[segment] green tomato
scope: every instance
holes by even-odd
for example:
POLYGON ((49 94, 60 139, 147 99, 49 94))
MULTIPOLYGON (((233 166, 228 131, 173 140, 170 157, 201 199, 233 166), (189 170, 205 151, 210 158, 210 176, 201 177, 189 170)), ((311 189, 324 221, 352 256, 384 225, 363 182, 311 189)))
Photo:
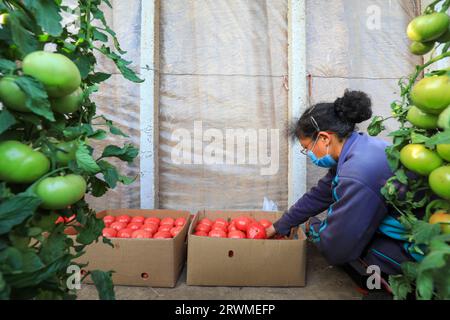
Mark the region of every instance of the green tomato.
POLYGON ((423 111, 427 113, 438 115, 446 108, 450 105, 450 77, 446 75, 441 76, 433 76, 425 78, 418 82, 413 88, 411 92, 411 97, 414 104, 423 111))
POLYGON ((450 144, 439 144, 441 145, 437 145, 437 152, 441 158, 447 161, 448 162, 450 162, 450 144))
POLYGON ((434 170, 439 167, 443 165, 443 160, 439 157, 437 153, 431 150, 427 149, 424 145, 418 144, 410 144, 404 147, 403 147, 400 153, 400 160, 403 165, 410 170, 421 175, 425 176, 430 174, 434 170))
POLYGON ((415 41, 411 43, 410 48, 410 52, 415 55, 424 55, 428 53, 434 48, 435 44, 435 41, 427 42, 424 43, 415 41))
POLYGON ((438 116, 430 114, 428 114, 424 112, 415 106, 412 106, 409 110, 407 115, 407 119, 410 123, 419 128, 426 129, 433 129, 437 128, 438 116))
POLYGON ((449 27, 445 33, 436 40, 437 42, 441 43, 445 43, 450 41, 450 24, 449 27))
POLYGON ((35 190, 36 194, 43 200, 41 207, 45 209, 56 210, 63 209, 75 203, 83 198, 86 192, 87 186, 86 182, 83 177, 79 175, 70 174, 65 176, 53 177, 45 178, 36 185, 35 190))
POLYGON ((32 76, 42 82, 47 92, 50 97, 62 97, 70 94, 76 90, 81 84, 81 76, 78 67, 67 57, 61 54, 42 51, 36 51, 29 54, 24 58, 22 67, 24 74, 32 76))
POLYGON ((435 194, 447 200, 450 200, 450 166, 443 166, 436 169, 429 175, 429 183, 430 187, 435 194))
POLYGON ((0 80, 0 99, 5 106, 9 109, 21 112, 31 112, 26 106, 26 101, 27 97, 26 95, 15 82, 16 77, 10 76, 6 76, 0 80))
POLYGON ((77 90, 70 94, 66 96, 61 97, 52 99, 50 100, 52 109, 54 111, 62 114, 75 112, 80 108, 83 98, 83 92, 80 87, 77 90))
POLYGON ((445 130, 450 129, 450 106, 440 113, 438 120, 438 127, 445 130))
POLYGON ((444 34, 448 29, 450 24, 450 20, 448 16, 444 13, 434 13, 426 15, 418 16, 410 22, 407 28, 407 34, 409 38, 413 41, 427 42, 430 41, 435 40, 444 34))
POLYGON ((17 141, 9 140, 7 141, 0 142, 0 180, 12 183, 30 183, 35 181, 49 171, 50 167, 50 161, 42 152, 35 151, 30 147, 17 141))

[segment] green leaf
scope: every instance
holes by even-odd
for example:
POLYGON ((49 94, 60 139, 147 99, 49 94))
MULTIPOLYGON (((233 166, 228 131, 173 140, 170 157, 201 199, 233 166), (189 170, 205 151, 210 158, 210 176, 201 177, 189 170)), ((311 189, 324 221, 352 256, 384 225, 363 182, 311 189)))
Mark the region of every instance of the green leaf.
POLYGON ((0 235, 8 232, 15 226, 23 222, 27 218, 31 216, 41 203, 42 201, 39 197, 28 194, 20 194, 7 200, 0 204, 0 235))
POLYGON ((24 55, 35 51, 39 49, 39 43, 29 29, 34 27, 30 25, 31 22, 29 18, 22 12, 18 10, 14 10, 9 12, 10 18, 10 22, 13 42, 24 55))
POLYGON ((103 140, 107 138, 107 134, 106 131, 102 130, 97 130, 92 134, 88 135, 89 138, 99 140, 103 140))
POLYGON ((18 273, 19 272, 23 269, 23 258, 21 253, 17 248, 13 247, 7 247, 7 248, 1 251, 0 252, 0 264, 2 267, 2 271, 6 274, 18 273))
POLYGON ((412 132, 411 135, 411 143, 416 144, 420 144, 427 143, 430 139, 430 138, 424 135, 414 132, 412 132))
POLYGON ((16 121, 14 117, 8 110, 4 109, 0 111, 0 134, 1 134, 7 130, 16 123, 16 121))
POLYGON ((3 276, 2 272, 0 272, 0 300, 5 300, 9 299, 10 295, 10 288, 6 282, 3 276))
POLYGON ((399 151, 394 147, 396 146, 388 146, 385 151, 386 153, 389 166, 392 171, 395 172, 399 166, 400 162, 400 151, 399 151))
POLYGON ((99 299, 104 300, 115 300, 114 285, 113 285, 111 272, 106 272, 98 270, 93 270, 91 273, 91 277, 97 289, 99 295, 99 299))
POLYGON ((8 60, 4 59, 0 59, 0 71, 4 74, 12 73, 17 67, 15 63, 15 62, 8 60))
POLYGON ((108 162, 103 160, 102 160, 98 162, 98 163, 100 167, 106 182, 110 188, 115 188, 119 179, 119 174, 116 167, 108 162))
POLYGON ((104 42, 107 42, 108 40, 108 36, 105 34, 101 32, 96 28, 94 28, 93 31, 93 40, 104 42))
POLYGON ((440 234, 440 226, 436 224, 430 224, 424 221, 418 220, 417 220, 413 227, 412 231, 413 235, 413 239, 416 244, 429 244, 434 237, 440 234))
POLYGON ((371 123, 368 127, 368 134, 371 136, 378 136, 384 129, 385 131, 385 126, 383 125, 384 119, 384 118, 380 116, 377 116, 372 119, 371 123))
POLYGON ((432 298, 433 294, 433 278, 431 273, 429 272, 423 272, 418 275, 416 282, 416 286, 417 288, 416 290, 418 299, 420 300, 429 300, 432 298))
POLYGON ((100 171, 100 167, 99 166, 93 158, 90 151, 89 151, 87 147, 84 143, 80 143, 76 152, 76 161, 78 166, 83 170, 91 174, 95 174, 99 172, 100 171))
POLYGON ((97 219, 95 215, 91 215, 87 217, 86 222, 83 227, 75 227, 79 233, 76 240, 78 244, 88 245, 96 241, 101 234, 104 227, 104 223, 102 219, 97 219))
POLYGON ((99 83, 103 82, 107 80, 111 77, 111 74, 104 73, 100 72, 98 72, 91 75, 89 76, 89 80, 93 83, 99 83))
POLYGON ((403 272, 404 276, 411 280, 417 278, 418 270, 417 272, 418 266, 418 264, 414 262, 405 262, 401 264, 401 268, 403 272))
POLYGON ((94 130, 90 124, 82 124, 82 125, 74 127, 68 127, 62 131, 64 135, 68 140, 73 140, 82 136, 91 136, 95 134, 94 130))
POLYGON ((110 145, 105 148, 102 154, 102 158, 107 157, 116 157, 123 161, 132 162, 137 156, 139 152, 139 150, 131 144, 126 144, 123 148, 117 147, 119 146, 110 145))
POLYGON ((67 245, 65 241, 66 241, 66 235, 62 233, 51 233, 45 240, 42 244, 39 256, 46 264, 52 263, 54 261, 59 259, 64 256, 66 249, 67 245))
POLYGON ((59 12, 59 7, 54 0, 38 0, 40 1, 32 0, 24 0, 25 5, 35 16, 38 23, 42 28, 46 32, 53 36, 58 36, 62 33, 63 29, 60 22, 61 22, 62 18, 59 12))
POLYGON ((446 131, 439 133, 430 138, 426 143, 426 147, 431 148, 432 148, 437 145, 442 144, 450 144, 450 130, 446 130, 446 131))
POLYGON ((130 177, 119 175, 119 181, 125 185, 129 185, 133 183, 135 180, 136 182, 137 176, 133 177, 130 177))
POLYGON ((44 87, 41 82, 31 77, 27 76, 22 76, 15 79, 15 82, 27 96, 26 105, 32 112, 41 116, 51 121, 55 121, 54 115, 51 109, 47 94, 44 87))
POLYGON ((107 183, 104 181, 95 177, 91 177, 90 181, 92 190, 91 192, 94 197, 100 197, 104 195, 107 191, 109 187, 107 183))
POLYGON ((430 247, 430 251, 424 258, 421 262, 419 268, 419 272, 424 272, 428 270, 432 270, 446 266, 446 256, 450 255, 450 246, 444 242, 438 241, 432 241, 430 247))
POLYGON ((412 288, 411 283, 405 276, 401 275, 399 275, 391 276, 393 275, 389 276, 389 283, 391 288, 393 292, 394 298, 396 300, 405 300, 408 294, 412 292, 412 288))
POLYGON ((23 272, 34 272, 41 269, 45 266, 41 259, 39 257, 34 250, 30 249, 23 252, 22 251, 23 265, 23 272))

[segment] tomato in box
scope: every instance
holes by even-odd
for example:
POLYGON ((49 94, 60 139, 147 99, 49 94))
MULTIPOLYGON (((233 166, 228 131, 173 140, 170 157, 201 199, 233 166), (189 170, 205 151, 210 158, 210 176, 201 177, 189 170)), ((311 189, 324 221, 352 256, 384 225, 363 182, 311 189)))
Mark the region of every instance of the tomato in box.
POLYGON ((127 228, 123 229, 122 228, 119 232, 118 230, 117 237, 122 238, 131 238, 134 231, 134 230, 127 228))
POLYGON ((127 226, 127 228, 134 230, 138 230, 142 228, 144 224, 135 222, 130 222, 127 226))
POLYGON ((109 238, 113 238, 117 236, 117 230, 112 228, 104 228, 102 232, 103 237, 109 238))
POLYGON ((178 234, 183 228, 183 226, 177 226, 173 227, 170 231, 170 232, 172 236, 172 237, 176 237, 178 234))
POLYGON ((198 223, 199 224, 204 224, 209 226, 212 227, 213 223, 210 219, 206 218, 201 219, 198 223))
POLYGON ((165 224, 161 224, 158 230, 158 232, 164 231, 162 232, 170 232, 171 228, 172 230, 172 225, 165 224))
POLYGON ((237 229, 241 231, 246 232, 248 227, 252 222, 250 218, 249 217, 241 216, 237 218, 236 218, 233 220, 237 229))
POLYGON ((234 222, 231 222, 229 225, 227 231, 228 229, 228 232, 234 231, 238 230, 239 231, 236 227, 234 222))
POLYGON ((265 219, 261 219, 259 222, 263 227, 267 229, 268 228, 271 226, 272 226, 272 222, 269 222, 271 221, 265 219))
POLYGON ((119 231, 126 228, 127 224, 123 222, 115 221, 116 222, 111 223, 110 228, 112 228, 118 231, 119 231))
POLYGON ((208 233, 211 231, 211 226, 210 226, 206 224, 201 223, 196 226, 195 231, 200 231, 208 233))
POLYGON ((131 223, 138 223, 143 224, 145 220, 146 219, 142 216, 135 216, 131 218, 131 223))
POLYGON ((127 215, 120 215, 122 216, 118 216, 116 220, 116 221, 128 224, 130 222, 131 218, 127 215))
POLYGON ((214 229, 216 230, 211 230, 208 235, 209 237, 222 238, 227 238, 227 233, 224 231, 220 229, 214 229))
POLYGON ((142 230, 144 230, 152 233, 153 234, 157 232, 158 230, 158 226, 154 224, 144 224, 141 229, 142 230))
POLYGON ((237 239, 245 239, 246 237, 246 236, 243 232, 238 230, 233 230, 235 231, 230 231, 228 234, 228 238, 237 239))
POLYGON ((108 215, 103 218, 103 222, 106 224, 113 224, 111 223, 115 222, 115 217, 110 215, 108 215))
POLYGON ((226 230, 228 226, 228 222, 225 219, 219 218, 215 220, 214 225, 219 226, 223 226, 224 228, 224 230, 226 230))
POLYGON ((173 226, 175 221, 174 219, 170 217, 166 217, 161 220, 160 225, 168 225, 172 227, 173 226))
POLYGON ((153 223, 157 225, 158 227, 160 223, 160 219, 156 217, 148 217, 150 218, 146 218, 144 222, 144 224, 153 223))
POLYGON ((267 237, 265 228, 260 224, 258 223, 253 223, 249 225, 247 229, 247 238, 252 239, 266 239, 267 237))
POLYGON ((170 232, 163 231, 159 231, 155 234, 154 234, 153 238, 156 239, 169 239, 173 237, 171 235, 170 232))
POLYGON ((132 234, 132 238, 136 238, 140 239, 145 238, 152 238, 152 233, 148 231, 142 230, 135 230, 132 234))
POLYGON ((193 235, 200 236, 208 236, 208 233, 204 231, 197 231, 193 233, 195 234, 193 235))
POLYGON ((183 217, 179 218, 177 218, 174 223, 175 226, 184 226, 186 222, 186 219, 183 217))
POLYGON ((226 226, 222 224, 217 224, 215 222, 211 228, 211 230, 224 230, 222 231, 227 232, 228 230, 227 226, 226 226))

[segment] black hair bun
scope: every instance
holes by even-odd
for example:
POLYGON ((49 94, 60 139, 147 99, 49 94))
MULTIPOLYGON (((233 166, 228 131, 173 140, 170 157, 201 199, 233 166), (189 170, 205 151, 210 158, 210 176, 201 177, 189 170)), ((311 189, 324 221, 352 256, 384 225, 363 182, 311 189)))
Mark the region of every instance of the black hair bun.
POLYGON ((336 113, 339 118, 350 123, 360 123, 371 118, 372 116, 372 105, 371 100, 367 94, 363 92, 359 91, 352 91, 346 90, 344 95, 342 98, 338 98, 334 103, 334 109, 336 113))

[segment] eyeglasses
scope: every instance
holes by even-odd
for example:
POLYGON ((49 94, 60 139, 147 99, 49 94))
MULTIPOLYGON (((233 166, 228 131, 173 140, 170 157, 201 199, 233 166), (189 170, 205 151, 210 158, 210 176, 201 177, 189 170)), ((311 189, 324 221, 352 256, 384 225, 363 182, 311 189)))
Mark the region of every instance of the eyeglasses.
MULTIPOLYGON (((309 151, 315 150, 314 149, 319 139, 319 134, 321 131, 316 120, 311 115, 310 119, 312 124, 316 130, 317 136, 315 140, 311 149, 309 149, 309 145, 311 145, 311 143, 309 144, 300 151, 302 155, 307 155, 309 151)), ((334 134, 334 132, 326 131, 326 132, 330 134, 334 134)))

